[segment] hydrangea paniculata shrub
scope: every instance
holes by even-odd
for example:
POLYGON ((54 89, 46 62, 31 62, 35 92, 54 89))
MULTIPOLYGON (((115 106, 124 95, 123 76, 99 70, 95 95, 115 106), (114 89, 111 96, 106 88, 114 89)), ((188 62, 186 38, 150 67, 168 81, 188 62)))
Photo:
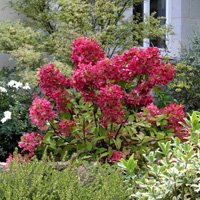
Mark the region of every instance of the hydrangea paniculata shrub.
POLYGON ((171 129, 175 136, 183 139, 186 135, 180 122, 184 123, 185 116, 182 105, 172 103, 159 110, 153 103, 152 89, 157 85, 166 85, 172 80, 175 72, 175 67, 170 64, 162 61, 159 49, 151 47, 146 49, 132 48, 121 55, 116 55, 110 59, 106 57, 98 43, 95 40, 84 37, 79 37, 73 42, 72 55, 72 60, 76 66, 71 77, 65 77, 52 63, 41 67, 38 73, 40 86, 44 96, 43 98, 36 97, 33 102, 30 108, 30 116, 32 123, 36 125, 40 130, 45 130, 42 144, 35 141, 35 135, 24 135, 19 145, 22 149, 22 152, 27 151, 32 155, 38 145, 46 145, 48 150, 58 157, 66 154, 70 156, 75 152, 81 157, 90 157, 90 159, 105 159, 111 162, 121 159, 121 157, 137 151, 137 145, 141 146, 157 139, 156 130, 160 133, 159 137, 166 138, 171 129), (157 119, 163 122, 157 124, 157 119))

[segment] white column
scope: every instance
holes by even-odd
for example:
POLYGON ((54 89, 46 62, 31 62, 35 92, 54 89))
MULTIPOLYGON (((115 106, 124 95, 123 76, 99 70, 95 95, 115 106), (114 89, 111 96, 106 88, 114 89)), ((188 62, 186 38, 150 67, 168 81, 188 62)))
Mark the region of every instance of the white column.
MULTIPOLYGON (((147 17, 151 16, 150 15, 150 0, 144 0, 143 9, 144 22, 145 20, 147 24, 148 23, 147 19, 146 21, 147 17)), ((146 48, 150 46, 150 42, 149 38, 144 38, 143 41, 143 47, 146 48)))
MULTIPOLYGON (((168 25, 172 25, 172 0, 166 0, 166 23, 167 27, 168 25)), ((169 51, 171 51, 171 45, 170 47, 171 43, 172 37, 171 35, 166 35, 166 45, 169 51)))

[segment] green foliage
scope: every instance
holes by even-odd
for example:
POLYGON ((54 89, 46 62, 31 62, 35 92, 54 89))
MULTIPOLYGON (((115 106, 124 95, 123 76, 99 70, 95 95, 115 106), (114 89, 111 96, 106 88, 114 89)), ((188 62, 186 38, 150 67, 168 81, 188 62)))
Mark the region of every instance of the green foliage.
POLYGON ((159 147, 157 150, 144 153, 143 155, 147 162, 138 168, 136 157, 135 159, 132 155, 127 162, 124 158, 119 165, 123 170, 126 174, 127 184, 131 187, 132 191, 132 195, 131 195, 133 199, 139 199, 143 200, 148 199, 160 199, 164 200, 185 199, 189 199, 193 200, 200 199, 200 154, 200 144, 199 133, 200 129, 199 125, 200 117, 199 112, 195 112, 188 118, 186 128, 188 128, 190 132, 189 140, 185 143, 181 142, 178 138, 174 138, 172 142, 169 141, 165 143, 159 141, 159 147), (187 126, 191 126, 190 128, 187 126))
MULTIPOLYGON (((170 95, 170 90, 169 92, 168 86, 155 86, 153 89, 154 100, 154 104, 159 108, 162 108, 169 104, 169 103, 174 102, 175 102, 174 98, 170 95)), ((171 83, 168 84, 171 85, 171 83)), ((176 74, 175 75, 176 77, 176 74)))
MULTIPOLYGON (((47 56, 44 52, 46 51, 44 46, 41 41, 43 41, 45 37, 44 34, 39 31, 27 26, 23 23, 19 21, 14 23, 12 22, 1 22, 0 25, 0 50, 4 53, 10 54, 16 61, 18 66, 18 70, 15 70, 15 73, 22 77, 23 80, 33 84, 36 82, 36 73, 32 71, 34 70, 39 66, 47 62, 47 56)), ((7 69, 3 69, 1 70, 5 70, 7 69)))
POLYGON ((35 32, 32 28, 28 27, 25 27, 21 22, 9 23, 1 22, 0 27, 0 35, 1 39, 0 42, 0 50, 3 51, 9 51, 16 50, 20 47, 24 45, 30 45, 34 46, 38 44, 38 42, 37 38, 39 35, 39 33, 35 32))
POLYGON ((139 3, 143 0, 138 0, 134 1, 130 0, 117 0, 113 1, 95 0, 97 1, 89 0, 80 1, 78 0, 24 0, 12 0, 11 5, 16 11, 28 17, 25 21, 16 23, 16 24, 7 22, 1 23, 0 34, 0 49, 9 52, 15 50, 14 56, 21 61, 26 59, 26 52, 22 55, 20 50, 27 49, 30 51, 32 60, 38 61, 38 56, 44 58, 44 53, 50 55, 53 60, 57 60, 62 62, 65 64, 70 62, 70 49, 72 40, 79 35, 83 35, 97 39, 100 43, 109 57, 119 51, 122 51, 131 47, 134 45, 139 45, 144 37, 147 37, 151 39, 159 38, 165 38, 166 32, 170 32, 171 28, 160 24, 160 19, 155 19, 155 13, 150 17, 146 19, 149 22, 141 22, 142 16, 136 13, 135 15, 129 17, 125 17, 125 12, 132 9, 134 5, 139 3), (41 45, 41 40, 43 45, 41 45))
POLYGON ((192 138, 190 138, 193 143, 199 146, 200 146, 199 141, 200 125, 200 113, 198 111, 194 111, 190 116, 189 114, 189 119, 186 119, 186 126, 187 130, 189 128, 190 133, 191 137, 192 138))
MULTIPOLYGON (((128 123, 120 125, 114 124, 114 123, 105 128, 100 125, 101 111, 96 106, 91 103, 84 103, 81 99, 77 102, 73 99, 72 104, 74 112, 73 116, 76 126, 72 128, 70 136, 66 137, 59 136, 55 136, 54 130, 57 128, 56 121, 51 121, 50 129, 48 129, 43 140, 42 148, 38 149, 41 151, 47 150, 48 153, 52 153, 56 159, 60 160, 67 154, 69 159, 73 154, 80 159, 92 161, 97 160, 102 162, 109 161, 109 159, 113 153, 113 149, 123 152, 124 157, 133 153, 135 153, 136 158, 141 161, 143 160, 142 154, 144 151, 148 151, 156 149, 158 145, 158 141, 169 141, 173 135, 173 129, 166 130, 165 126, 167 122, 165 115, 160 115, 158 118, 154 119, 155 123, 151 123, 146 120, 146 115, 149 113, 144 109, 143 117, 135 113, 127 113, 127 119, 128 123), (51 127, 55 127, 52 131, 51 127)), ((68 113, 61 114, 61 118, 70 119, 73 117, 68 113)))
POLYGON ((32 90, 25 90, 21 88, 17 89, 13 87, 10 87, 6 84, 11 80, 17 80, 20 78, 16 76, 15 71, 16 70, 7 70, 5 69, 0 71, 0 87, 4 87, 7 91, 8 92, 1 92, 0 90, 0 119, 2 119, 5 111, 10 111, 12 114, 10 119, 3 123, 0 120, 0 160, 4 160, 8 157, 8 153, 13 152, 13 151, 24 132, 31 131, 33 130, 33 126, 31 124, 29 120, 28 111, 30 104, 32 100, 32 90))
POLYGON ((199 85, 200 69, 200 59, 199 61, 200 53, 200 34, 199 30, 197 30, 190 39, 190 43, 186 47, 182 49, 181 54, 181 63, 177 65, 177 71, 176 76, 170 88, 172 92, 172 96, 180 102, 183 102, 185 106, 187 111, 198 110, 200 109, 200 92, 199 94, 200 89, 199 85))
POLYGON ((131 155, 127 161, 126 160, 122 158, 120 163, 118 163, 118 166, 122 168, 122 169, 126 171, 126 175, 130 175, 129 176, 133 175, 137 166, 137 160, 134 159, 134 155, 131 155))
POLYGON ((188 112, 189 111, 196 109, 197 111, 200 105, 199 103, 198 84, 199 79, 198 76, 198 70, 194 67, 191 66, 189 62, 188 64, 182 62, 176 65, 176 72, 175 76, 173 80, 168 86, 169 93, 170 93, 172 97, 178 101, 178 102, 183 104, 184 106, 185 104, 185 108, 188 112))
POLYGON ((56 170, 57 163, 49 163, 44 160, 40 161, 35 160, 27 163, 20 161, 21 163, 14 161, 10 166, 9 171, 2 171, 0 178, 0 200, 14 200, 23 199, 42 200, 46 199, 51 200, 58 200, 56 199, 64 200, 68 199, 79 200, 92 200, 90 199, 101 200, 103 199, 108 200, 123 200, 128 199, 130 193, 125 183, 123 182, 124 178, 122 174, 113 166, 106 165, 100 166, 101 165, 89 166, 78 166, 70 165, 65 169, 61 171, 56 170))

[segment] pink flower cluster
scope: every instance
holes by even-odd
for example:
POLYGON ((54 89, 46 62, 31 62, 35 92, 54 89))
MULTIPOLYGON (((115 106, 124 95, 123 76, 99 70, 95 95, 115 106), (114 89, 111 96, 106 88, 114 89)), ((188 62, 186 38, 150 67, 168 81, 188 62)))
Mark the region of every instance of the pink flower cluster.
POLYGON ((80 92, 83 97, 85 101, 95 101, 96 97, 95 91, 98 89, 96 85, 95 84, 96 77, 95 74, 95 66, 91 65, 93 64, 84 65, 86 64, 81 64, 80 63, 79 68, 74 69, 73 76, 73 84, 74 88, 75 88, 80 92))
POLYGON ((70 78, 66 78, 57 68, 56 70, 53 64, 48 64, 46 65, 41 67, 39 71, 38 70, 39 82, 40 86, 42 91, 45 95, 53 100, 56 104, 56 108, 57 108, 59 112, 65 112, 69 110, 67 106, 67 101, 68 103, 70 99, 69 94, 66 89, 67 88, 68 88, 71 86, 72 82, 70 78))
POLYGON ((135 78, 136 84, 135 82, 136 86, 127 94, 126 101, 129 106, 146 106, 153 102, 153 98, 150 93, 153 87, 157 84, 166 84, 173 79, 175 71, 175 67, 168 63, 167 64, 162 62, 159 50, 156 48, 148 47, 150 48, 144 49, 132 48, 128 51, 124 53, 120 56, 115 56, 114 58, 115 62, 121 66, 121 73, 122 79, 126 82, 132 82, 135 78))
POLYGON ((72 120, 71 120, 64 119, 60 121, 58 125, 59 127, 59 132, 61 132, 61 135, 66 137, 70 135, 72 127, 75 126, 75 122, 72 120))
POLYGON ((183 106, 175 103, 172 103, 168 105, 161 109, 161 113, 167 116, 168 126, 167 124, 166 128, 173 128, 174 130, 175 136, 180 137, 178 138, 183 139, 188 136, 188 132, 187 134, 184 130, 183 132, 184 127, 179 123, 185 123, 185 114, 183 108, 183 106))
POLYGON ((126 102, 128 106, 133 107, 140 106, 138 107, 146 106, 153 102, 153 98, 151 94, 150 93, 153 86, 146 81, 142 81, 142 82, 138 84, 135 88, 131 90, 129 94, 126 94, 126 102))
POLYGON ((5 170, 8 171, 9 170, 9 166, 12 161, 13 161, 13 156, 10 152, 9 155, 7 159, 6 160, 5 170))
POLYGON ((21 153, 28 152, 29 159, 30 157, 31 159, 34 155, 35 149, 40 146, 42 145, 42 141, 44 137, 44 136, 45 135, 34 132, 31 132, 33 133, 26 133, 21 137, 21 141, 18 144, 19 147, 23 149, 22 150, 21 153))
POLYGON ((120 151, 113 150, 113 153, 109 160, 111 162, 113 162, 120 161, 123 156, 123 153, 120 151))
MULTIPOLYGON (((78 63, 76 68, 73 73, 73 79, 74 83, 73 86, 79 91, 86 101, 93 101, 95 104, 97 100, 97 95, 102 87, 106 87, 108 85, 117 84, 121 82, 124 86, 124 101, 128 107, 137 107, 146 106, 153 102, 153 98, 151 94, 152 88, 157 84, 167 84, 173 78, 175 71, 175 67, 168 63, 167 64, 161 61, 161 57, 158 48, 146 48, 148 49, 131 48, 129 51, 125 52, 121 55, 115 55, 112 59, 104 58, 100 57, 99 60, 95 60, 95 62, 84 62, 78 63)), ((85 40, 85 39, 79 37, 78 41, 85 40)), ((86 46, 89 45, 83 42, 86 46)), ((76 48, 80 48, 77 45, 76 48)))
POLYGON ((81 64, 97 64, 95 63, 103 58, 104 58, 104 53, 101 48, 99 44, 94 40, 89 38, 83 37, 79 37, 73 41, 72 56, 71 55, 72 60, 76 65, 81 64))
POLYGON ((168 123, 167 124, 165 127, 167 129, 173 128, 175 136, 180 137, 178 138, 183 139, 188 136, 188 132, 186 132, 184 128, 180 123, 185 123, 185 114, 183 108, 183 106, 175 103, 171 103, 161 109, 159 109, 152 103, 146 107, 149 113, 148 113, 146 117, 147 119, 150 123, 154 123, 155 121, 151 119, 153 118, 156 120, 156 119, 159 115, 163 115, 165 116, 168 123))
POLYGON ((107 127, 107 123, 112 124, 112 123, 121 124, 124 122, 124 114, 125 116, 122 106, 122 104, 124 93, 121 89, 121 87, 117 85, 113 85, 111 86, 105 86, 105 87, 100 89, 100 92, 97 98, 97 103, 98 105, 101 109, 102 113, 102 117, 101 124, 105 127, 107 127))
POLYGON ((36 97, 33 101, 31 107, 30 105, 29 111, 31 122, 37 126, 38 126, 38 128, 42 130, 46 130, 46 121, 50 121, 54 120, 56 116, 56 112, 55 111, 54 112, 51 104, 47 99, 43 98, 40 98, 36 97))

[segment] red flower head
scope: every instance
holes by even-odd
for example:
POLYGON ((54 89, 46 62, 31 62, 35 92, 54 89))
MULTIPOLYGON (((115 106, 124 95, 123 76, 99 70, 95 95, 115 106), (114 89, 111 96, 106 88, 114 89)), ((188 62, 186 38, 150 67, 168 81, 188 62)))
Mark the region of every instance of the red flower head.
POLYGON ((125 115, 122 107, 122 103, 124 95, 124 92, 122 91, 120 86, 116 85, 109 86, 107 86, 103 88, 100 89, 100 92, 97 99, 97 103, 100 107, 102 111, 102 119, 101 124, 105 127, 106 127, 108 123, 112 123, 121 124, 124 122, 124 115, 125 115))
POLYGON ((34 132, 30 133, 26 133, 21 137, 21 141, 18 144, 19 147, 22 148, 21 154, 22 153, 27 151, 28 152, 30 153, 28 155, 30 159, 31 158, 34 156, 35 150, 36 148, 42 144, 42 141, 44 137, 44 135, 34 132))
POLYGON ((114 64, 113 61, 107 58, 98 61, 94 69, 95 78, 95 83, 97 86, 98 87, 104 87, 110 82, 115 83, 119 81, 120 81, 121 76, 120 73, 120 66, 114 64))
POLYGON ((113 153, 109 160, 111 162, 113 162, 120 161, 123 156, 123 153, 120 151, 113 150, 113 153))
POLYGON ((59 123, 59 130, 63 136, 69 136, 70 133, 73 126, 75 126, 75 122, 73 120, 69 120, 63 119, 65 120, 61 120, 59 123))
POLYGON ((60 88, 67 88, 71 86, 71 79, 67 78, 57 69, 54 68, 56 67, 52 64, 49 64, 42 66, 38 72, 39 80, 39 82, 42 92, 49 97, 52 98, 52 92, 60 88))
POLYGON ((79 91, 84 98, 85 101, 95 101, 96 97, 95 91, 97 88, 95 82, 97 77, 95 75, 95 65, 90 64, 86 65, 87 64, 79 64, 79 68, 76 68, 73 73, 73 84, 75 88, 79 91))
POLYGON ((77 65, 81 63, 84 64, 89 64, 91 63, 92 65, 96 64, 96 62, 104 58, 104 53, 101 48, 99 44, 94 40, 89 38, 83 37, 77 37, 73 42, 72 56, 71 56, 73 63, 75 63, 77 65))
POLYGON ((56 115, 55 111, 52 110, 52 106, 50 102, 44 98, 38 98, 38 97, 33 100, 32 104, 29 109, 31 122, 37 126, 38 126, 38 128, 42 130, 46 130, 46 121, 50 120, 48 121, 55 120, 53 119, 57 116, 56 115))
POLYGON ((69 88, 72 84, 72 80, 68 78, 66 78, 57 68, 56 70, 53 64, 48 64, 46 65, 41 67, 38 73, 39 77, 39 81, 41 88, 42 92, 53 100, 56 104, 56 108, 57 108, 59 112, 68 112, 69 110, 66 103, 70 101, 70 96, 66 89, 67 88, 69 88))
POLYGON ((161 113, 167 116, 168 126, 167 124, 166 128, 173 128, 175 136, 179 137, 181 139, 186 136, 185 135, 186 133, 185 134, 184 127, 179 123, 185 123, 184 117, 185 119, 185 114, 183 109, 183 105, 174 103, 172 103, 168 104, 168 105, 161 109, 161 113))

